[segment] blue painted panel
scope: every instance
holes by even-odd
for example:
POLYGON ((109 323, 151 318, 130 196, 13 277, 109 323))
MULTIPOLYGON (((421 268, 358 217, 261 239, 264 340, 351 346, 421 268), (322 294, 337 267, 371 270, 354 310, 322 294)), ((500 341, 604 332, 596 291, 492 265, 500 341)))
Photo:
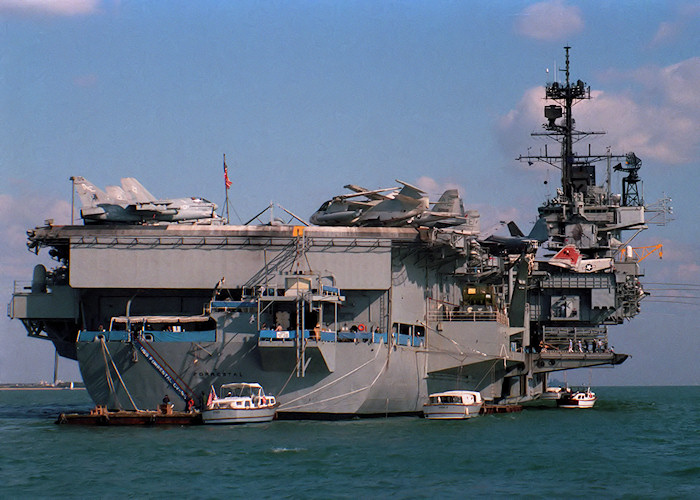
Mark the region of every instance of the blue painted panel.
POLYGON ((212 308, 257 308, 257 302, 251 301, 214 301, 210 304, 212 308))
POLYGON ((105 341, 120 341, 124 342, 129 340, 129 334, 125 331, 81 331, 78 336, 78 342, 93 342, 99 336, 104 337, 105 341))
POLYGON ((158 331, 145 331, 144 334, 149 334, 153 336, 153 342, 214 342, 216 339, 216 332, 213 330, 208 330, 206 331, 184 331, 180 332, 158 331))
POLYGON ((382 342, 386 344, 388 341, 388 334, 386 333, 374 333, 373 336, 373 341, 377 343, 382 342))
MULTIPOLYGON (((361 342, 388 343, 388 333, 358 332, 338 332, 337 337, 338 341, 343 342, 356 341, 361 342)), ((285 331, 262 330, 258 333, 260 339, 273 341, 278 340, 292 340, 296 338, 296 330, 285 331)), ((401 335, 398 342, 402 345, 411 345, 418 346, 422 345, 423 339, 417 337, 413 338, 408 335, 401 335)), ((332 342, 336 340, 336 334, 331 331, 321 331, 320 334, 321 341, 328 342, 332 342)), ((303 333, 303 338, 310 339, 314 339, 314 332, 306 329, 303 333)))
POLYGON ((296 338, 296 331, 290 331, 282 330, 284 331, 266 330, 260 330, 259 335, 259 339, 276 340, 290 340, 296 338))
MULTIPOLYGON (((201 331, 187 331, 179 332, 157 331, 147 331, 143 332, 142 337, 147 336, 151 336, 153 342, 213 342, 217 339, 215 330, 201 331)), ((107 342, 124 342, 129 341, 129 334, 125 331, 81 331, 78 337, 78 342, 94 342, 98 335, 102 335, 107 342)))

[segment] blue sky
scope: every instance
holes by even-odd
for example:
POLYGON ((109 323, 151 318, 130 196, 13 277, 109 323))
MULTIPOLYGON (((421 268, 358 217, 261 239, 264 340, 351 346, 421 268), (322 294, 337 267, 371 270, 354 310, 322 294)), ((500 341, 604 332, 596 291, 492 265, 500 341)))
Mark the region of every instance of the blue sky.
MULTIPOLYGON (((0 232, 6 245, 0 257, 0 288, 9 302, 13 280, 29 280, 37 259, 25 249, 25 230, 51 218, 63 223, 70 221, 70 175, 82 175, 102 187, 129 175, 137 178, 154 194, 164 197, 200 195, 222 205, 224 198, 221 159, 225 152, 233 185, 229 193, 235 213, 244 221, 273 201, 304 217, 350 182, 374 188, 393 186, 396 178, 420 185, 435 196, 448 187, 458 187, 467 207, 480 210, 483 230, 502 219, 515 219, 524 229, 533 222, 538 204, 551 194, 558 178, 557 170, 517 163, 515 156, 542 148, 544 143, 530 136, 542 123, 543 87, 564 63, 563 45, 572 45, 572 76, 590 84, 595 98, 576 107, 578 128, 609 131, 592 143, 593 150, 634 151, 643 161, 644 197, 648 204, 666 194, 672 197, 676 221, 665 227, 653 227, 634 240, 636 246, 664 243, 664 260, 652 256, 643 262, 652 294, 635 320, 610 330, 616 350, 634 356, 619 368, 593 371, 593 384, 700 384, 700 343, 695 316, 700 312, 700 218, 695 206, 700 137, 700 1, 502 2, 439 1, 155 2, 80 0, 0 0, 0 174, 0 232)), ((0 319, 0 382, 46 380, 52 376, 52 348, 48 343, 27 339, 19 322, 0 319)), ((68 379, 77 369, 64 360, 60 375, 68 379)))

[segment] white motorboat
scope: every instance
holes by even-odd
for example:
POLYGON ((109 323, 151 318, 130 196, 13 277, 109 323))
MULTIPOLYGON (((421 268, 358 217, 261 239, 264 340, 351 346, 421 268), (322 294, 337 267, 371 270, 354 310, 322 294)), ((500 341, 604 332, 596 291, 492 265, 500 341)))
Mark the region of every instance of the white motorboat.
POLYGON ((571 390, 567 387, 564 388, 556 386, 551 387, 547 387, 545 391, 542 394, 539 399, 542 400, 558 400, 568 395, 571 395, 571 390))
POLYGON ((277 403, 274 396, 266 395, 261 385, 256 383, 233 383, 221 385, 218 397, 212 388, 206 407, 202 412, 202 419, 205 424, 232 424, 245 423, 268 422, 274 419, 277 403))
POLYGON ((483 405, 483 400, 479 391, 473 391, 455 390, 438 393, 430 394, 428 403, 424 404, 423 409, 424 416, 429 419, 466 419, 478 415, 483 405))
POLYGON ((561 408, 593 408, 597 398, 595 394, 589 388, 585 391, 578 391, 576 392, 563 394, 557 401, 557 406, 561 408))

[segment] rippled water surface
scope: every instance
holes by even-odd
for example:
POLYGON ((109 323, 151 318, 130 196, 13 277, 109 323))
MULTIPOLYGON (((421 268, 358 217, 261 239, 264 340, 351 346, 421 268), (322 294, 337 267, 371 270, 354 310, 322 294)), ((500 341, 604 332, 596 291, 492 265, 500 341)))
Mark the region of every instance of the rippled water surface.
POLYGON ((397 418, 339 421, 280 421, 242 426, 151 427, 79 427, 53 424, 59 412, 88 411, 92 405, 85 391, 52 390, 40 391, 0 391, 0 473, 4 497, 205 498, 352 498, 377 497, 408 498, 446 498, 526 496, 537 497, 663 497, 700 498, 700 387, 595 388, 599 398, 593 410, 566 410, 543 406, 528 407, 521 413, 484 416, 461 422, 439 422, 416 418, 397 418))

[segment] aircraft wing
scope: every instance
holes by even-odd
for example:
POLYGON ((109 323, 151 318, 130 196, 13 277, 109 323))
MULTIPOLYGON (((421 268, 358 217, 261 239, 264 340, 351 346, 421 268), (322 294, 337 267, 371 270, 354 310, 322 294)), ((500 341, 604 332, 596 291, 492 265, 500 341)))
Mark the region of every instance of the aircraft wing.
POLYGON ((368 189, 363 187, 352 184, 349 184, 344 186, 345 189, 349 189, 356 192, 360 193, 361 192, 369 191, 368 189))
POLYGON ((363 209, 370 208, 376 205, 376 202, 370 201, 351 200, 353 201, 347 201, 346 204, 348 208, 353 209, 363 209))
POLYGON ((397 182, 404 186, 401 190, 397 195, 397 197, 402 196, 409 198, 418 199, 423 198, 426 192, 417 187, 403 181, 396 179, 396 183, 397 182))
POLYGON ((106 211, 103 207, 95 206, 82 207, 80 211, 82 219, 103 219, 106 215, 106 211))
POLYGON ((442 212, 424 212, 416 216, 414 220, 414 223, 421 226, 442 228, 447 227, 459 226, 467 223, 467 217, 461 215, 442 212))
POLYGON ((440 211, 425 211, 424 210, 423 215, 427 216, 440 217, 444 218, 447 217, 460 217, 465 218, 463 214, 458 213, 454 212, 440 211))
POLYGON ((153 203, 137 203, 132 206, 135 211, 141 214, 167 215, 171 215, 175 214, 179 211, 174 208, 169 208, 169 204, 153 203))
POLYGON ((394 191, 399 189, 395 187, 389 188, 385 188, 374 190, 367 190, 358 186, 352 185, 346 185, 345 188, 350 189, 357 192, 352 194, 342 195, 335 197, 335 199, 340 199, 342 200, 350 198, 364 196, 371 200, 379 201, 393 198, 393 193, 386 195, 381 193, 389 191, 394 191))

